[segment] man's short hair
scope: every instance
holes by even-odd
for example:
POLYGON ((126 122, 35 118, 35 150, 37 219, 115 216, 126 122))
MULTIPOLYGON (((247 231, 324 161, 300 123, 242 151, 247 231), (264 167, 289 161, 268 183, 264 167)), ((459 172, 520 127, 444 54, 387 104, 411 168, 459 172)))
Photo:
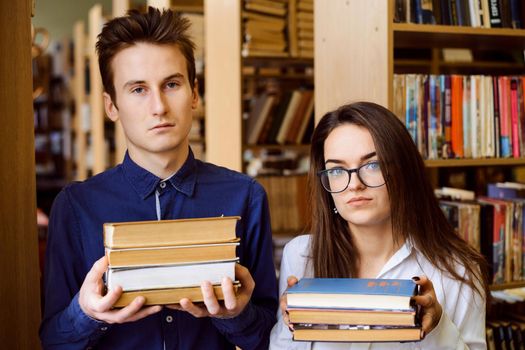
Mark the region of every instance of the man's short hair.
POLYGON ((179 13, 168 10, 161 10, 149 6, 147 12, 143 13, 136 10, 131 10, 124 16, 115 18, 106 23, 98 37, 96 48, 104 90, 110 95, 112 100, 116 105, 116 98, 111 63, 115 55, 124 49, 139 43, 146 43, 162 45, 177 45, 186 60, 188 79, 193 90, 196 75, 194 53, 195 46, 188 33, 191 22, 179 13))

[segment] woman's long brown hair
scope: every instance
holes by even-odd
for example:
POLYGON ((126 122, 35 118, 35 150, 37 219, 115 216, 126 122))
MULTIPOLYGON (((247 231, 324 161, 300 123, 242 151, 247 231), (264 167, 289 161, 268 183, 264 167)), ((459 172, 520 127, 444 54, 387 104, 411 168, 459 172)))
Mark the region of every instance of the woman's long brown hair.
POLYGON ((468 285, 484 297, 488 297, 488 278, 487 267, 484 257, 457 235, 440 208, 425 171, 425 165, 410 135, 400 120, 391 112, 382 106, 368 102, 355 102, 341 107, 324 115, 317 126, 312 137, 309 178, 309 204, 312 215, 309 230, 312 234, 311 254, 315 277, 339 278, 356 276, 359 256, 351 236, 347 222, 339 215, 333 215, 334 202, 330 194, 324 190, 316 173, 324 168, 324 142, 333 129, 343 124, 353 124, 366 128, 371 134, 385 179, 390 201, 393 235, 395 243, 410 240, 433 265, 453 278, 468 285), (456 270, 457 263, 465 268, 466 275, 460 275, 456 270))

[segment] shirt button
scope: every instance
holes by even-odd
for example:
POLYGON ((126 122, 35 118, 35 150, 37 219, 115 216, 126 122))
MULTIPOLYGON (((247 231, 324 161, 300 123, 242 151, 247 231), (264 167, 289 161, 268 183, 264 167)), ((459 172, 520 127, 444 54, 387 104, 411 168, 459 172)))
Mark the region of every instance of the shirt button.
POLYGON ((166 322, 171 323, 173 321, 173 317, 169 315, 166 317, 166 322))
POLYGON ((105 326, 103 327, 101 327, 100 329, 101 331, 105 331, 109 328, 105 326))
POLYGON ((166 183, 165 182, 161 182, 159 186, 160 186, 160 188, 164 189, 166 187, 166 183))

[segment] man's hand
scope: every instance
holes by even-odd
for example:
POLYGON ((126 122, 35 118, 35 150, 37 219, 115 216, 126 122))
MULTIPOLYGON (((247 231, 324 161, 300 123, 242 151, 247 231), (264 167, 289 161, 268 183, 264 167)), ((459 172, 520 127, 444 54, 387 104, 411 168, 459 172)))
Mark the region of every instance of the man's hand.
POLYGON ((102 277, 108 266, 107 256, 105 256, 96 261, 86 276, 79 293, 79 303, 82 310, 85 314, 97 320, 111 324, 116 323, 122 323, 135 321, 160 311, 162 306, 142 307, 146 299, 141 296, 136 297, 129 305, 121 309, 111 309, 122 293, 122 289, 120 286, 110 291, 104 296, 102 295, 104 287, 102 277))
POLYGON ((244 309, 249 302, 255 286, 255 283, 248 269, 239 264, 236 264, 235 271, 236 278, 240 281, 241 285, 236 296, 231 279, 225 277, 222 281, 221 286, 224 297, 224 304, 221 305, 214 293, 212 284, 208 281, 201 283, 201 289, 203 297, 204 306, 200 306, 193 303, 187 298, 180 299, 180 305, 168 305, 169 308, 185 311, 199 318, 204 317, 227 318, 232 318, 238 316, 244 309))

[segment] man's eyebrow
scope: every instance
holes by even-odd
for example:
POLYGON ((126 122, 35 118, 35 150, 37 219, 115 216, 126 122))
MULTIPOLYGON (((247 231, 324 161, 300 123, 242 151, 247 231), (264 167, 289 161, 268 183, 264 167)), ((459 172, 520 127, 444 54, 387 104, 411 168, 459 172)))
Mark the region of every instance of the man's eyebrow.
POLYGON ((138 85, 143 84, 146 82, 143 80, 131 80, 127 82, 123 85, 123 88, 126 88, 133 85, 138 85))
MULTIPOLYGON (((123 85, 123 88, 126 88, 130 86, 135 85, 145 84, 147 82, 144 80, 130 80, 123 85)), ((184 78, 184 75, 180 73, 177 73, 170 75, 163 79, 163 81, 167 81, 173 79, 179 79, 184 78)))
POLYGON ((181 73, 177 73, 173 74, 163 79, 163 81, 167 81, 173 79, 183 79, 184 77, 185 76, 181 73))
MULTIPOLYGON (((374 151, 372 152, 371 152, 362 156, 361 156, 360 160, 363 161, 367 160, 367 159, 371 158, 376 155, 376 152, 374 151)), ((335 159, 327 159, 326 161, 325 159, 325 164, 330 163, 341 164, 345 163, 343 161, 335 159)))

